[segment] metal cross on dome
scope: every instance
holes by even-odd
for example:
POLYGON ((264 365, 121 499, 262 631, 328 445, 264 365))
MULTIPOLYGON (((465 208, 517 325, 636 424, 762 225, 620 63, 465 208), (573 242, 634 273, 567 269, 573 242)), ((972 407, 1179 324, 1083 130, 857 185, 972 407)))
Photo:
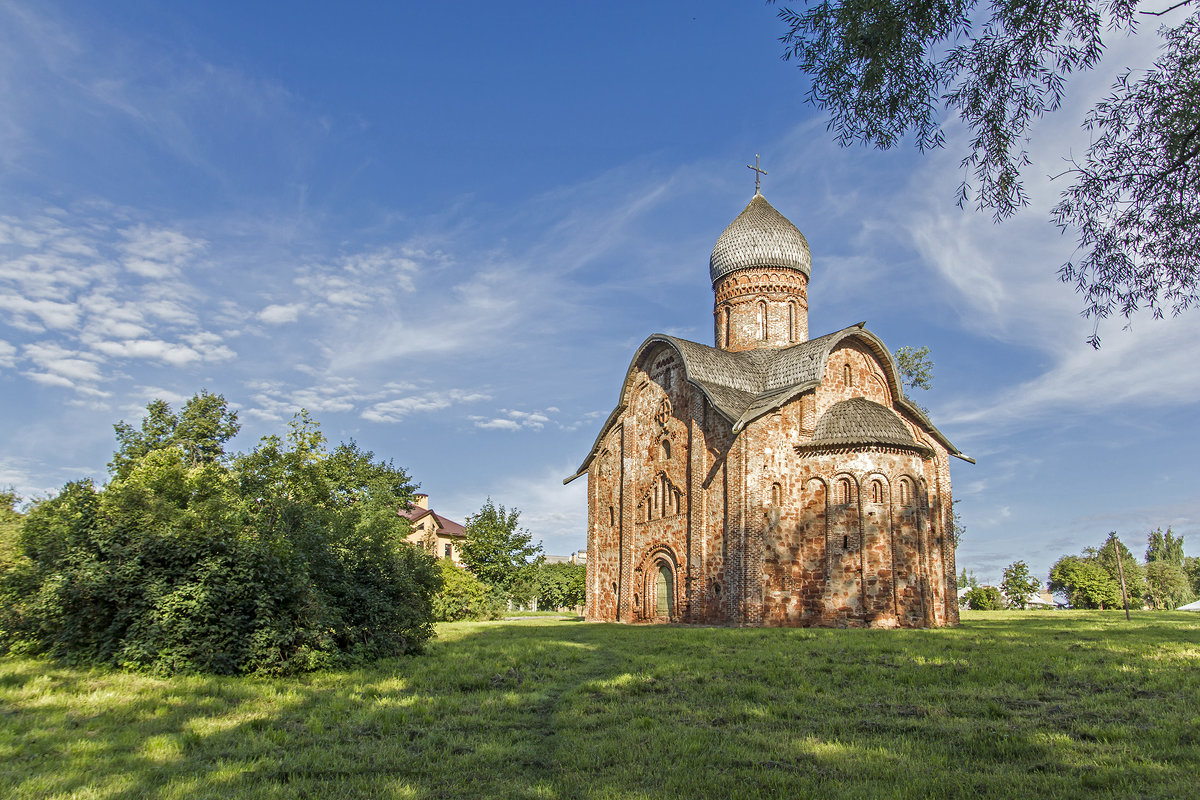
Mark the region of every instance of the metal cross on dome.
POLYGON ((756 172, 755 187, 756 194, 759 193, 760 187, 760 179, 762 175, 768 174, 766 170, 760 168, 759 163, 759 154, 756 154, 756 160, 754 165, 748 165, 746 166, 756 172))

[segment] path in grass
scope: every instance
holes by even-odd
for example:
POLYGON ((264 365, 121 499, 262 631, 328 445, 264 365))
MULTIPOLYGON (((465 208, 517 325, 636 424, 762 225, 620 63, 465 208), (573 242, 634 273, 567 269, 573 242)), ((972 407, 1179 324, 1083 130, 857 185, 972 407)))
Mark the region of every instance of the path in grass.
POLYGON ((542 619, 442 626, 427 655, 387 662, 372 668, 292 679, 156 678, 108 671, 72 669, 30 659, 0 658, 0 796, 20 798, 438 798, 483 797, 549 798, 1014 797, 1186 797, 1200 790, 1200 617, 1183 613, 1138 614, 1131 625, 1118 613, 1012 613, 970 615, 958 629, 923 631, 766 630, 598 625, 542 619))

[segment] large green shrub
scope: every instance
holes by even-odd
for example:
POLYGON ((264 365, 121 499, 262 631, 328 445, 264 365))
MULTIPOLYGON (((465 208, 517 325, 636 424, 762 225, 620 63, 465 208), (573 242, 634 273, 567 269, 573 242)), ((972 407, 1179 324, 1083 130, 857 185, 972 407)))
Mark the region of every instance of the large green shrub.
POLYGON ((108 663, 163 672, 286 673, 417 651, 432 634, 432 597, 441 582, 432 558, 404 541, 408 523, 395 510, 412 495, 407 475, 349 443, 327 453, 318 428, 302 413, 285 439, 270 436, 251 452, 228 459, 219 445, 230 436, 223 397, 203 394, 175 418, 164 404, 151 405, 151 435, 138 434, 122 423, 112 482, 99 490, 89 481, 74 482, 27 513, 17 539, 21 556, 0 567, 0 644, 77 661, 108 663), (170 419, 189 421, 186 438, 171 429, 170 419), (214 431, 221 441, 195 441, 204 430, 214 431))
POLYGON ((1002 610, 1004 606, 1004 601, 999 589, 992 586, 981 586, 971 588, 964 596, 964 603, 968 609, 984 611, 1002 610))
POLYGON ((503 595, 448 559, 440 559, 438 564, 442 580, 442 588, 433 596, 433 617, 438 621, 481 620, 498 619, 504 615, 506 604, 503 595))

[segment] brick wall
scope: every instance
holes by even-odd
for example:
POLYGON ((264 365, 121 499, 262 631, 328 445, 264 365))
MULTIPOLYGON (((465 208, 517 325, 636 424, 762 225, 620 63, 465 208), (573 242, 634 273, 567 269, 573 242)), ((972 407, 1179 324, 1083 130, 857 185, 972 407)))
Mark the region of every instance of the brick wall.
POLYGON ((932 458, 892 447, 797 454, 794 446, 811 442, 817 418, 836 403, 859 395, 893 408, 894 388, 877 356, 861 344, 847 344, 828 356, 824 385, 756 421, 734 438, 729 424, 685 378, 677 354, 667 345, 648 350, 631 372, 622 399, 624 414, 606 435, 589 467, 588 616, 592 621, 666 622, 658 610, 659 570, 669 570, 671 621, 730 625, 925 626, 956 624, 953 548, 945 538, 950 508, 948 452, 924 433, 916 420, 899 415, 918 441, 932 452, 932 458))

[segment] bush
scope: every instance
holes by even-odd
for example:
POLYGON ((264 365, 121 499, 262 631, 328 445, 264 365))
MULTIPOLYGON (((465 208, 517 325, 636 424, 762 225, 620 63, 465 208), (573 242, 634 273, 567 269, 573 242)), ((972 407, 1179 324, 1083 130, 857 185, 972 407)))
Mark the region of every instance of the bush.
POLYGON ((289 673, 418 651, 433 633, 431 600, 441 581, 432 558, 404 541, 408 525, 395 511, 412 489, 405 474, 348 444, 326 455, 316 426, 302 416, 285 443, 271 436, 252 452, 227 461, 202 442, 188 450, 173 442, 114 457, 122 473, 99 491, 88 481, 68 483, 58 495, 36 505, 23 519, 17 539, 21 557, 0 566, 0 645, 82 662, 105 663, 160 672, 289 673))
POLYGON ((433 618, 438 621, 483 620, 499 619, 505 614, 506 604, 502 595, 448 559, 440 559, 438 565, 442 580, 442 589, 432 598, 433 618))
POLYGON ((998 588, 991 586, 982 586, 972 588, 965 594, 964 601, 967 608, 974 610, 988 611, 993 610, 1000 610, 1004 608, 1004 600, 998 588))

